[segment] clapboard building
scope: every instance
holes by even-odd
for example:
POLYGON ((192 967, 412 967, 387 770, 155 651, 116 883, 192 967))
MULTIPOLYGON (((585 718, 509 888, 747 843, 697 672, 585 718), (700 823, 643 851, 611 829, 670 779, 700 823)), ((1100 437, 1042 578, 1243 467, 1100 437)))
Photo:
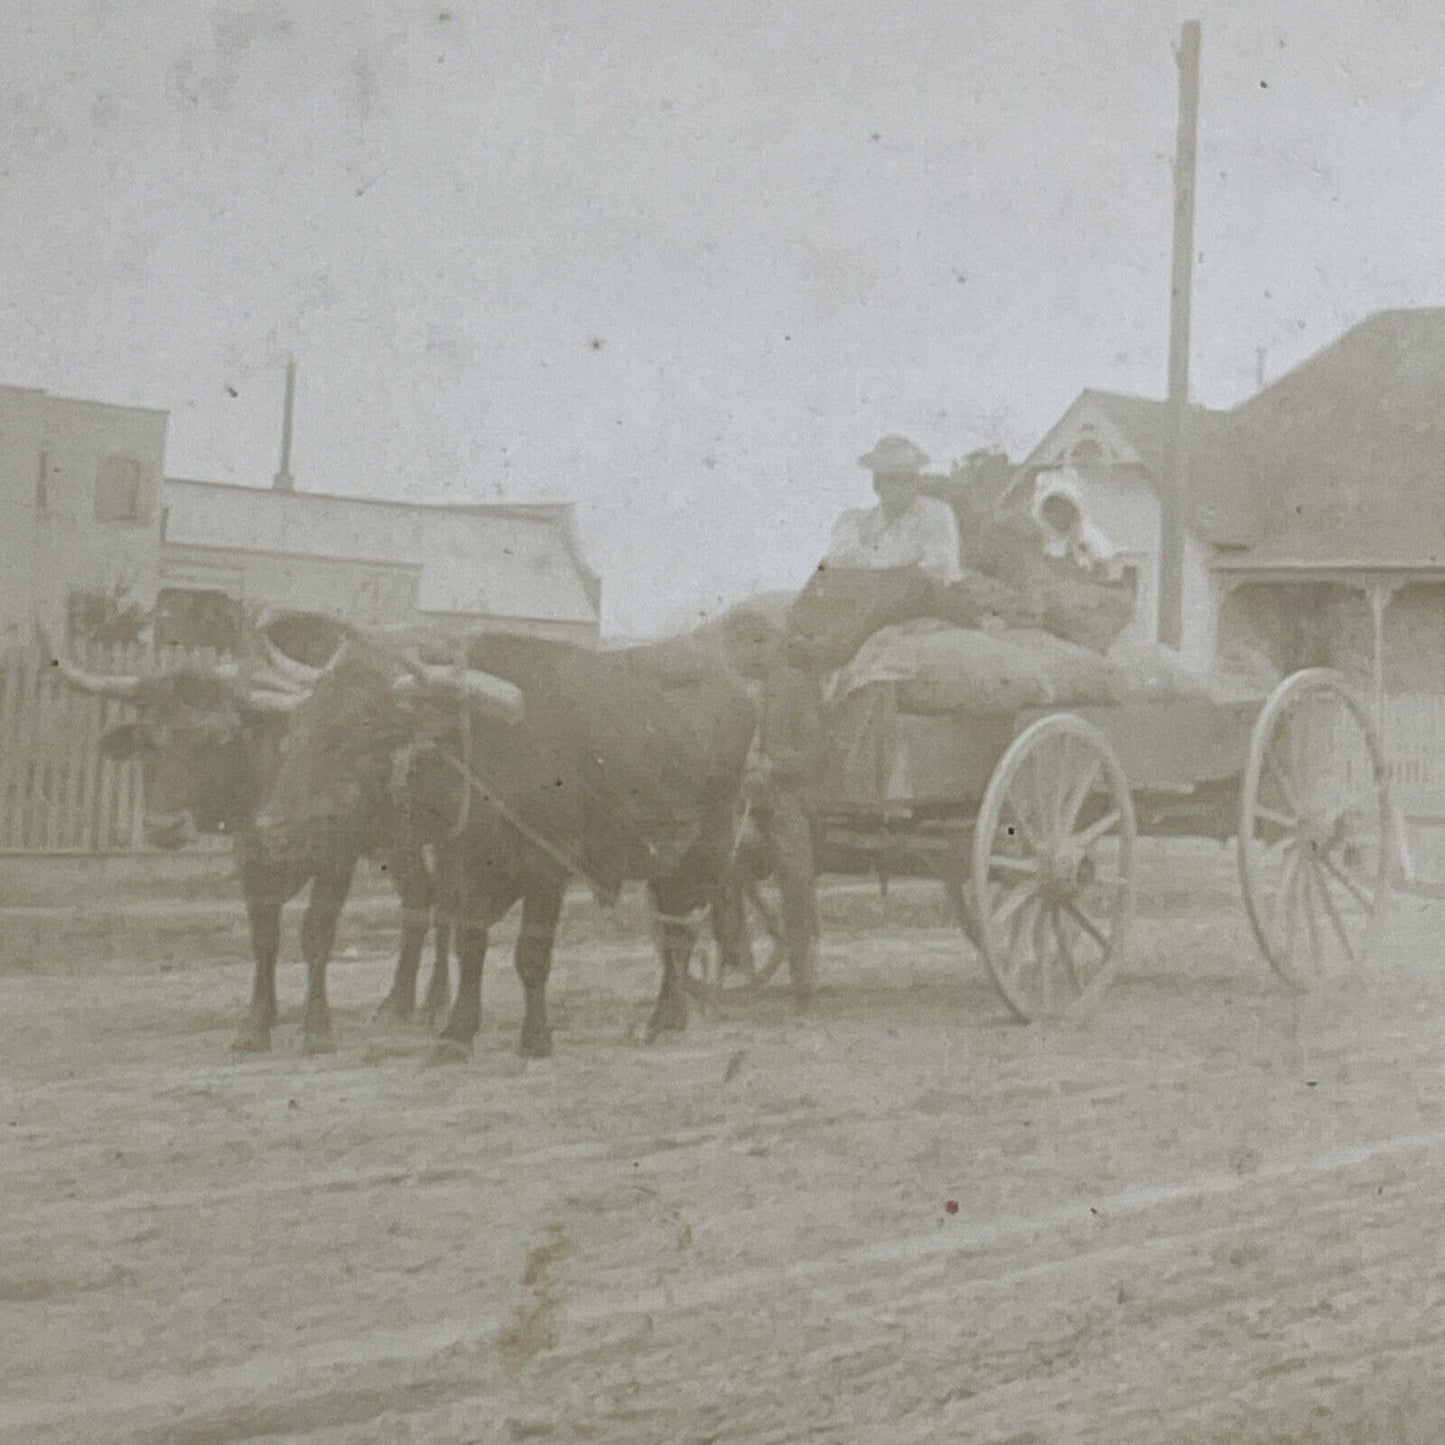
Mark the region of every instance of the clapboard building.
POLYGON ((163 411, 53 395, 41 389, 0 386, 0 646, 28 644, 36 619, 60 628, 74 599, 88 595, 108 597, 142 609, 154 601, 159 574, 161 494, 168 415, 163 411))
POLYGON ((226 608, 268 605, 287 610, 336 614, 361 624, 423 623, 443 631, 500 628, 585 642, 597 640, 600 623, 600 582, 580 555, 570 504, 524 503, 432 504, 176 479, 165 480, 157 600, 163 640, 197 644, 226 608))
POLYGON ((225 648, 235 636, 242 610, 260 606, 332 614, 361 623, 421 623, 441 629, 501 628, 588 642, 600 635, 600 580, 582 558, 570 503, 420 503, 296 488, 285 465, 270 487, 164 478, 167 412, 54 396, 43 390, 0 386, 0 649, 29 646, 37 620, 59 636, 99 609, 155 621, 157 642, 225 648))

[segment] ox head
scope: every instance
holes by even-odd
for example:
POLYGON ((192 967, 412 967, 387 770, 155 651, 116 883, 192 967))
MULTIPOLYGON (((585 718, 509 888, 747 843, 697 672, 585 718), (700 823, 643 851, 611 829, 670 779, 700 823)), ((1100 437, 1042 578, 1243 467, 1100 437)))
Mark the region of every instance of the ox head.
MULTIPOLYGON (((524 707, 519 689, 483 671, 423 663, 379 635, 354 632, 327 668, 305 670, 306 695, 291 717, 280 765, 257 822, 257 841, 273 858, 314 862, 358 853, 373 837, 377 821, 411 773, 418 755, 432 747, 466 715, 508 725, 521 722, 524 707)), ((304 673, 292 662, 292 673, 301 681, 304 673)))
POLYGON ((285 678, 265 672, 245 678, 235 667, 190 668, 135 677, 92 673, 59 654, 42 634, 40 646, 54 673, 75 691, 123 703, 135 711, 132 718, 107 730, 100 741, 103 753, 114 760, 137 760, 142 768, 145 801, 144 834, 150 845, 178 849, 201 832, 229 831, 248 822, 260 797, 268 749, 272 751, 289 714, 301 700, 301 690, 285 678))

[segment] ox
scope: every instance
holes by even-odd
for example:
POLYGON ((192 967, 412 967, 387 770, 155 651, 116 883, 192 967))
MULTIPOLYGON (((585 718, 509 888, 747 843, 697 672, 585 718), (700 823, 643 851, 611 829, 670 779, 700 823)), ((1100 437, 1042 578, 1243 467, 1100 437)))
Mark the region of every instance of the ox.
MULTIPOLYGON (((100 743, 105 754, 115 760, 137 759, 142 769, 145 806, 142 834, 151 846, 178 850, 202 833, 231 835, 249 922, 259 988, 250 1018, 234 1044, 239 1051, 265 1051, 276 1016, 275 963, 279 949, 282 906, 308 882, 307 876, 279 869, 255 846, 255 812, 277 772, 290 716, 303 697, 298 680, 274 666, 245 676, 233 665, 183 669, 144 677, 100 675, 86 671, 56 653, 41 636, 42 647, 62 680, 79 691, 124 703, 136 711, 135 719, 108 729, 100 743)), ((433 909, 435 881, 420 846, 410 836, 403 819, 393 814, 371 817, 362 853, 383 863, 396 887, 404 910, 401 950, 391 990, 379 1013, 405 1019, 413 1013, 420 960, 433 909)), ((450 1002, 450 928, 437 920, 435 960, 423 1006, 428 1022, 439 1022, 450 1002)), ((323 884, 319 899, 314 890, 303 926, 303 952, 314 952, 327 907, 323 884)), ((324 1047, 324 1038, 308 1032, 307 1047, 324 1047)))
MULTIPOLYGON (((755 726, 753 704, 741 684, 706 650, 637 649, 612 654, 534 637, 494 634, 470 639, 458 666, 425 665, 358 636, 317 680, 293 718, 286 754, 257 829, 259 847, 280 866, 311 868, 331 879, 324 897, 339 911, 370 815, 390 805, 405 813, 416 836, 436 846, 451 892, 460 968, 457 996, 437 1049, 438 1060, 468 1057, 480 1023, 480 990, 489 930, 520 900, 522 916, 514 960, 526 997, 520 1047, 523 1056, 544 1057, 552 1051, 545 996, 555 932, 568 878, 584 878, 603 900, 615 899, 625 881, 642 880, 648 887, 664 973, 648 1036, 687 1024, 686 968, 700 914, 724 900, 729 883, 735 814, 745 760, 755 726)), ((326 1030, 325 956, 308 952, 307 1029, 326 1030)), ((318 927, 329 938, 335 919, 318 927)))

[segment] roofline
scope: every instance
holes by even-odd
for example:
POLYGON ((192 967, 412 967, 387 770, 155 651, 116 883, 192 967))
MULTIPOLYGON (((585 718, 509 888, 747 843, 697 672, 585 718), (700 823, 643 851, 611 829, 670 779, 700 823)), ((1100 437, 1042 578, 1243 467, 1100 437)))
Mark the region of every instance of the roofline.
POLYGON ((0 393, 9 393, 59 402, 69 405, 78 405, 169 418, 170 414, 168 409, 150 407, 71 396, 55 393, 44 387, 31 387, 0 383, 0 393))
POLYGON ((1350 337, 1365 327, 1388 317, 1417 316, 1427 313, 1445 314, 1445 306, 1413 306, 1386 307, 1369 312, 1336 334, 1332 339, 1303 357, 1257 392, 1244 399, 1234 410, 1242 411, 1257 399, 1268 397, 1272 391, 1339 347, 1350 337))
POLYGON ((190 542, 167 537, 162 543, 161 564, 163 568, 167 554, 182 549, 244 557, 264 557, 312 563, 324 563, 361 564, 417 573, 423 571, 424 563, 374 557, 364 554, 332 554, 271 548, 254 548, 225 543, 190 542))
POLYGON ((1301 574, 1326 572, 1345 573, 1412 572, 1445 574, 1445 561, 1390 559, 1365 560, 1355 559, 1322 560, 1314 561, 1297 558, 1240 557, 1232 559, 1216 559, 1211 564, 1211 570, 1221 572, 1301 574))
MULTIPOLYGON (((352 554, 335 555, 267 549, 242 548, 231 544, 204 543, 167 540, 162 543, 158 569, 159 583, 165 585, 167 562, 184 564, 186 551, 237 557, 239 566, 228 569, 233 575, 246 558, 263 558, 311 563, 367 566, 422 577, 426 564, 352 554)), ((468 617, 514 617, 518 620, 542 622, 556 621, 560 624, 600 625, 600 581, 592 573, 582 577, 586 599, 591 610, 586 616, 575 615, 554 619, 488 611, 447 613, 443 610, 415 608, 426 615, 468 617), (593 579, 596 585, 596 596, 590 583, 593 579)), ((216 579, 221 580, 220 568, 216 579)))
POLYGON ((163 487, 192 487, 242 492, 254 497, 291 498, 412 509, 436 513, 446 511, 476 515, 515 515, 521 518, 556 517, 571 511, 575 504, 567 501, 491 501, 457 502, 430 500, 395 499, 362 494, 349 494, 304 490, 282 492, 273 487, 226 481, 176 477, 164 477, 163 487))
POLYGON ((105 401, 89 398, 68 396, 51 392, 45 389, 37 389, 44 399, 74 405, 153 416, 158 416, 169 420, 170 414, 168 409, 135 405, 126 403, 105 401))
POLYGON ((559 617, 544 617, 521 614, 490 611, 484 613, 451 611, 440 609, 428 609, 416 608, 419 617, 441 620, 477 621, 503 623, 532 623, 540 626, 600 629, 600 617, 596 615, 559 617))

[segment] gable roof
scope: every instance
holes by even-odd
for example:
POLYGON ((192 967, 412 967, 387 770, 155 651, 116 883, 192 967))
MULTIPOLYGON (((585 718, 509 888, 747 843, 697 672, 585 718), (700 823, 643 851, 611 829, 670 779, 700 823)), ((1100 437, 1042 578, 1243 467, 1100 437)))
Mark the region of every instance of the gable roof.
POLYGON ((1260 541, 1269 551, 1303 557, 1429 557, 1445 550, 1445 307, 1376 312, 1236 409, 1232 416, 1233 459, 1265 502, 1260 541))
MULTIPOLYGON (((1259 519, 1256 495, 1231 469, 1218 470, 1211 460, 1224 448, 1231 414, 1191 404, 1186 411, 1187 443, 1191 463, 1186 484, 1186 516, 1189 527, 1207 540, 1220 545, 1240 545, 1258 535, 1259 519)), ((1023 480, 1052 462, 1061 438, 1086 414, 1104 418, 1115 439, 1137 459, 1137 464, 1155 486, 1164 474, 1171 413, 1166 401, 1101 389, 1086 388, 1021 464, 1017 480, 1023 480)), ((1017 498, 1028 490, 1020 486, 1012 494, 1017 498)))
POLYGON ((364 561, 420 568, 418 607, 424 612, 559 622, 598 622, 598 580, 578 555, 570 505, 491 503, 457 505, 409 502, 176 479, 165 480, 166 545, 209 547, 232 552, 364 561))

